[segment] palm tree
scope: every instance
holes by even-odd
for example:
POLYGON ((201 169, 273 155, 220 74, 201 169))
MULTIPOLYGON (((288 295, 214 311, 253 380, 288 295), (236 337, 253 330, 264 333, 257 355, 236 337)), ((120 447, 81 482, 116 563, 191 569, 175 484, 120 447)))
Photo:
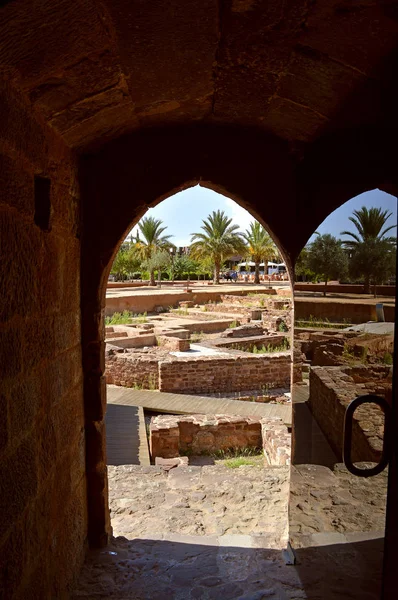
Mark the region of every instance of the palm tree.
POLYGON ((250 228, 242 235, 248 244, 247 253, 255 264, 255 283, 260 284, 260 263, 264 261, 265 267, 271 258, 275 257, 278 253, 277 249, 272 239, 266 230, 261 225, 258 221, 250 222, 250 228))
MULTIPOLYGON (((384 237, 387 233, 396 227, 396 225, 385 227, 387 220, 392 216, 392 212, 375 207, 368 209, 364 206, 359 210, 355 210, 349 220, 356 226, 357 233, 346 231, 342 231, 340 235, 347 235, 353 239, 343 241, 344 246, 353 253, 368 243, 383 240, 388 242, 395 243, 396 237, 384 237)), ((370 276, 368 273, 365 277, 365 293, 370 293, 370 276)))
MULTIPOLYGON (((138 224, 138 230, 135 240, 138 253, 142 261, 149 261, 155 253, 161 249, 167 249, 174 246, 170 241, 171 235, 162 235, 167 228, 160 219, 156 219, 153 217, 143 217, 138 224)), ((150 265, 150 285, 155 285, 155 279, 154 274, 155 268, 150 265)))
POLYGON ((204 232, 195 233, 191 234, 191 244, 190 255, 193 259, 202 260, 207 258, 211 259, 214 265, 214 283, 219 284, 220 271, 223 261, 236 254, 242 254, 246 252, 246 246, 242 235, 237 225, 232 225, 232 219, 228 217, 223 211, 218 210, 212 212, 207 219, 202 221, 203 224, 201 228, 204 232))

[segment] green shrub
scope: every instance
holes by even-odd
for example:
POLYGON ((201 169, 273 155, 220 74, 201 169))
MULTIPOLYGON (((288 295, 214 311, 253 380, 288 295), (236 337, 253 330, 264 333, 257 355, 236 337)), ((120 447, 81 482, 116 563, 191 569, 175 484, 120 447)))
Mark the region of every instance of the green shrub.
POLYGON ((393 357, 390 352, 386 352, 384 355, 383 360, 384 364, 388 365, 392 365, 393 363, 393 357))

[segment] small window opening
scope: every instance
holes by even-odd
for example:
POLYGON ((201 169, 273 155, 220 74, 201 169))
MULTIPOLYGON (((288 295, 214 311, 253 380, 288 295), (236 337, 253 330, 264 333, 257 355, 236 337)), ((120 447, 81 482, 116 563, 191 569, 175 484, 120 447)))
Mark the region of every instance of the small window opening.
POLYGON ((35 175, 34 182, 34 193, 35 207, 34 222, 43 231, 47 232, 51 231, 51 225, 50 221, 51 215, 51 202, 50 198, 51 180, 45 177, 35 175))

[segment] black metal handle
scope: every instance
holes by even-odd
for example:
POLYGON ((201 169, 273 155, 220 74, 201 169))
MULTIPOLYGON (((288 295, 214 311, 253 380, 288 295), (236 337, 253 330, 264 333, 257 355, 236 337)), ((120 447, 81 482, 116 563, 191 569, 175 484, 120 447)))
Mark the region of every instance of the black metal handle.
POLYGON ((345 414, 343 440, 343 460, 346 467, 352 474, 361 477, 369 477, 374 476, 382 472, 388 464, 390 458, 389 445, 389 434, 391 418, 391 408, 385 398, 370 394, 360 396, 353 400, 348 406, 345 414), (352 432, 353 420, 353 416, 356 409, 360 406, 367 403, 372 403, 377 405, 384 411, 384 433, 382 455, 380 461, 376 466, 369 469, 362 469, 355 466, 351 459, 352 432))

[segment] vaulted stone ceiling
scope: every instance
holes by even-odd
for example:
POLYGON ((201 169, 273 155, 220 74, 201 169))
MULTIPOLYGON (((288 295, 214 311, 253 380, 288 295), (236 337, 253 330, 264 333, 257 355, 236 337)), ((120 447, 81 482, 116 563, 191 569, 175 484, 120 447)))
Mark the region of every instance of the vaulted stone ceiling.
POLYGON ((286 140, 294 147, 311 142, 330 129, 383 122, 395 126, 398 34, 398 2, 369 0, 105 0, 13 0, 0 9, 0 70, 22 87, 35 108, 70 146, 83 150, 137 128, 158 125, 199 121, 256 126, 286 140))

